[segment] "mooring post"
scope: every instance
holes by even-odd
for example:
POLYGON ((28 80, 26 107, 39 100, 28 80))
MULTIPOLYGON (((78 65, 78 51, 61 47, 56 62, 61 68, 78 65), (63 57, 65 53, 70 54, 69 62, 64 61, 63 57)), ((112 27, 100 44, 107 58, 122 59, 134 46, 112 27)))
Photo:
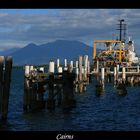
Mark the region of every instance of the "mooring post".
POLYGON ((33 84, 32 87, 33 91, 32 89, 33 98, 32 105, 33 103, 33 107, 32 108, 36 110, 37 109, 44 109, 46 104, 46 101, 44 99, 44 93, 46 90, 46 85, 45 87, 46 82, 44 74, 44 67, 41 67, 37 74, 38 74, 38 78, 36 82, 35 83, 31 83, 33 84))
POLYGON ((114 85, 116 85, 117 75, 117 67, 114 67, 114 85))
MULTIPOLYGON (((62 84, 61 83, 59 84, 58 82, 57 87, 57 93, 58 91, 57 96, 57 105, 60 106, 62 102, 62 84)), ((62 81, 62 75, 63 71, 62 67, 58 67, 58 74, 59 74, 61 75, 58 75, 58 79, 59 77, 62 81)))
POLYGON ((54 79, 55 65, 54 61, 50 61, 49 64, 49 84, 48 82, 49 90, 47 102, 47 108, 50 109, 54 109, 55 107, 54 92, 54 85, 55 79, 54 79))
POLYGON ((130 82, 131 82, 131 86, 134 86, 134 76, 132 76, 130 82))
POLYGON ((76 61, 75 66, 77 69, 78 67, 78 61, 76 61))
POLYGON ((36 86, 34 82, 33 84, 33 80, 34 66, 32 65, 25 65, 25 69, 24 82, 24 92, 23 101, 24 99, 23 103, 23 107, 24 111, 28 111, 33 108, 34 104, 33 106, 33 101, 35 101, 37 97, 36 88, 36 86))
POLYGON ((122 78, 124 84, 126 79, 125 67, 122 67, 122 78))
POLYGON ((60 59, 57 59, 57 69, 60 65, 60 59))
POLYGON ((102 66, 101 71, 101 83, 104 89, 104 68, 102 66))
POLYGON ((3 87, 3 82, 4 78, 3 80, 3 75, 4 61, 4 56, 0 56, 0 115, 1 113, 2 101, 3 87))
POLYGON ((64 59, 64 70, 68 70, 68 68, 67 59, 64 59))
POLYGON ((75 69, 76 78, 75 76, 75 91, 77 94, 78 90, 78 85, 79 73, 79 68, 77 66, 75 69))
POLYGON ((73 81, 74 83, 75 78, 75 74, 74 73, 70 73, 67 71, 63 71, 63 93, 62 106, 64 109, 67 108, 75 106, 75 101, 73 92, 74 86, 73 81))
POLYGON ((59 74, 63 72, 63 68, 59 66, 58 68, 58 72, 59 74))
POLYGON ((4 79, 3 87, 2 100, 1 109, 2 115, 2 119, 7 119, 8 111, 9 98, 10 90, 11 75, 12 71, 12 57, 11 56, 7 56, 5 59, 5 64, 4 79))
POLYGON ((88 84, 92 82, 90 71, 90 61, 88 59, 88 62, 87 72, 88 78, 88 84))
POLYGON ((73 72, 73 61, 70 61, 70 72, 73 72))
POLYGON ((119 71, 120 67, 118 63, 117 66, 117 76, 116 77, 118 82, 119 75, 119 71))
POLYGON ((79 81, 82 81, 82 56, 79 56, 79 81))
POLYGON ((87 82, 87 76, 88 70, 87 72, 88 68, 88 55, 85 55, 84 58, 84 82, 87 82))
MULTIPOLYGON (((37 86, 35 82, 34 81, 35 76, 34 78, 35 71, 34 67, 35 66, 31 65, 29 67, 29 75, 30 73, 29 82, 29 91, 28 95, 29 105, 29 109, 34 109, 36 105, 35 102, 37 99, 37 86)), ((43 72, 40 70, 39 68, 39 72, 43 72)), ((43 70, 45 69, 40 68, 43 70)))
POLYGON ((83 83, 82 71, 82 67, 83 69, 82 64, 82 56, 79 56, 79 90, 81 94, 83 90, 83 84, 82 81, 83 83))
MULTIPOLYGON (((37 82, 38 87, 38 91, 37 89, 38 92, 37 91, 38 98, 38 100, 44 102, 44 91, 45 93, 44 83, 45 77, 44 76, 40 76, 39 79, 40 80, 42 80, 37 82)), ((41 67, 38 73, 39 74, 43 74, 44 72, 44 67, 41 67)), ((35 90, 34 91, 33 95, 34 93, 35 95, 35 90)), ((34 87, 35 88, 35 84, 34 87)))
POLYGON ((95 85, 95 92, 97 96, 99 96, 103 94, 104 86, 104 67, 102 67, 101 70, 101 79, 97 85, 95 85))
POLYGON ((27 111, 28 110, 29 102, 29 98, 28 97, 30 93, 29 79, 30 75, 30 66, 29 65, 25 65, 25 69, 24 80, 24 90, 23 103, 23 109, 27 111))
POLYGON ((99 73, 99 60, 97 58, 97 63, 96 72, 99 73))

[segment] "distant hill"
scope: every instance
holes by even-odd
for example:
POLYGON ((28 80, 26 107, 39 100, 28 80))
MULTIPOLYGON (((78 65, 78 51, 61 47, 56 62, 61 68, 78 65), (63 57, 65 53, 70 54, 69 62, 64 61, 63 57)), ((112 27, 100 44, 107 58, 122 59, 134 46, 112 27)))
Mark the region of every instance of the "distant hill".
POLYGON ((65 58, 69 60, 67 61, 74 60, 74 61, 79 58, 77 57, 80 55, 89 55, 89 58, 92 59, 92 56, 93 48, 81 42, 77 41, 60 40, 56 40, 56 41, 40 45, 37 45, 33 43, 28 44, 28 45, 23 48, 16 51, 10 54, 11 55, 13 56, 14 64, 15 65, 16 65, 35 64, 33 65, 42 64, 48 64, 48 62, 52 59, 56 61, 57 58, 59 58, 62 64, 65 58))
POLYGON ((21 49, 19 48, 11 48, 0 52, 0 55, 2 55, 6 56, 19 50, 21 49))

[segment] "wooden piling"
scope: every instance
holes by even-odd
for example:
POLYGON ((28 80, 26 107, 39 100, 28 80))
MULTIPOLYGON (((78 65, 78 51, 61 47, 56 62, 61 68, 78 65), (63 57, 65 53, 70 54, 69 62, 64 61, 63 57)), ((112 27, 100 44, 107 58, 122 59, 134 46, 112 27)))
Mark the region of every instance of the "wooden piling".
POLYGON ((117 65, 117 68, 116 79, 118 82, 119 75, 119 71, 120 67, 118 63, 117 65))
POLYGON ((60 61, 61 60, 57 59, 57 69, 60 65, 60 61))
POLYGON ((11 56, 7 56, 5 59, 5 64, 4 79, 3 87, 2 100, 1 107, 2 119, 7 119, 8 111, 9 98, 10 92, 10 84, 11 80, 12 66, 12 58, 11 56))
POLYGON ((126 77, 125 68, 126 67, 122 67, 122 79, 125 84, 126 77))
POLYGON ((104 89, 104 76, 105 78, 104 68, 101 68, 101 82, 104 89))
POLYGON ((84 79, 83 77, 84 82, 87 82, 87 77, 88 73, 87 75, 88 71, 88 55, 85 55, 84 58, 84 79))
POLYGON ((68 70, 68 68, 67 59, 64 59, 64 70, 68 70))
POLYGON ((51 60, 49 63, 49 73, 54 73, 55 71, 55 62, 51 60))
POLYGON ((23 107, 24 111, 27 111, 29 107, 29 100, 30 88, 30 84, 29 80, 30 74, 30 67, 31 66, 27 65, 25 67, 24 82, 24 90, 23 103, 23 107))
POLYGON ((96 72, 99 73, 99 60, 97 60, 96 72))
POLYGON ((53 66, 55 66, 53 61, 50 61, 49 66, 49 81, 48 85, 49 91, 48 92, 47 107, 49 109, 54 109, 55 107, 54 92, 54 79, 55 81, 54 77, 54 73, 55 67, 53 66))
POLYGON ((83 69, 82 64, 82 56, 79 56, 79 92, 82 93, 83 89, 83 83, 81 82, 83 82, 82 69, 83 69))
POLYGON ((1 112, 2 106, 2 102, 3 88, 3 79, 4 81, 3 76, 4 71, 3 73, 4 63, 4 56, 0 56, 0 114, 1 112))
POLYGON ((77 69, 78 67, 78 61, 76 61, 75 66, 77 69))
POLYGON ((58 67, 58 72, 59 74, 63 72, 63 71, 62 67, 58 67))
POLYGON ((117 67, 114 67, 114 85, 116 85, 117 75, 117 67))
POLYGON ((73 61, 70 61, 70 72, 73 72, 73 61))
POLYGON ((75 74, 73 73, 69 73, 68 71, 64 71, 63 74, 63 93, 62 106, 64 109, 69 108, 75 106, 75 101, 73 92, 74 90, 74 84, 73 83, 75 79, 75 74))

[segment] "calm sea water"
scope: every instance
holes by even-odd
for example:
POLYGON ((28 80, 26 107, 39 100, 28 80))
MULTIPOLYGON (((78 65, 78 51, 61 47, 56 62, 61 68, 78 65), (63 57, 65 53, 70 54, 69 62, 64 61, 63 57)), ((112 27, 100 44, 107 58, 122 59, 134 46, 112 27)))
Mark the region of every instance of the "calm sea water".
POLYGON ((140 87, 136 86, 137 87, 127 87, 127 92, 126 96, 119 96, 116 89, 112 83, 106 83, 106 87, 103 96, 96 96, 94 87, 96 83, 94 80, 87 88, 87 92, 85 93, 75 95, 76 101, 77 101, 76 108, 70 109, 72 110, 63 111, 61 107, 60 108, 56 107, 55 111, 48 111, 47 108, 38 112, 24 113, 22 108, 23 102, 23 70, 18 69, 14 69, 12 73, 12 78, 10 98, 8 120, 5 122, 0 121, 0 130, 24 131, 58 131, 62 130, 71 131, 90 131, 103 130, 107 131, 116 130, 122 130, 126 131, 130 130, 135 131, 140 130, 140 87))

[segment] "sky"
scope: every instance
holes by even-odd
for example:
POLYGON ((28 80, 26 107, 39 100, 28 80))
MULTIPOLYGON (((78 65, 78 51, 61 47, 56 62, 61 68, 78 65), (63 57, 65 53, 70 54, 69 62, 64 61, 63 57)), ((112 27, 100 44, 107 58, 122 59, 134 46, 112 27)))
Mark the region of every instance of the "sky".
POLYGON ((83 42, 93 47, 93 41, 96 39, 116 39, 116 37, 120 33, 116 30, 118 27, 118 20, 124 19, 127 26, 127 36, 130 36, 135 42, 136 46, 136 50, 140 52, 140 9, 0 9, 0 51, 6 50, 6 49, 18 47, 21 48, 25 46, 30 43, 41 44, 51 42, 59 39, 72 40, 78 40, 83 42))

